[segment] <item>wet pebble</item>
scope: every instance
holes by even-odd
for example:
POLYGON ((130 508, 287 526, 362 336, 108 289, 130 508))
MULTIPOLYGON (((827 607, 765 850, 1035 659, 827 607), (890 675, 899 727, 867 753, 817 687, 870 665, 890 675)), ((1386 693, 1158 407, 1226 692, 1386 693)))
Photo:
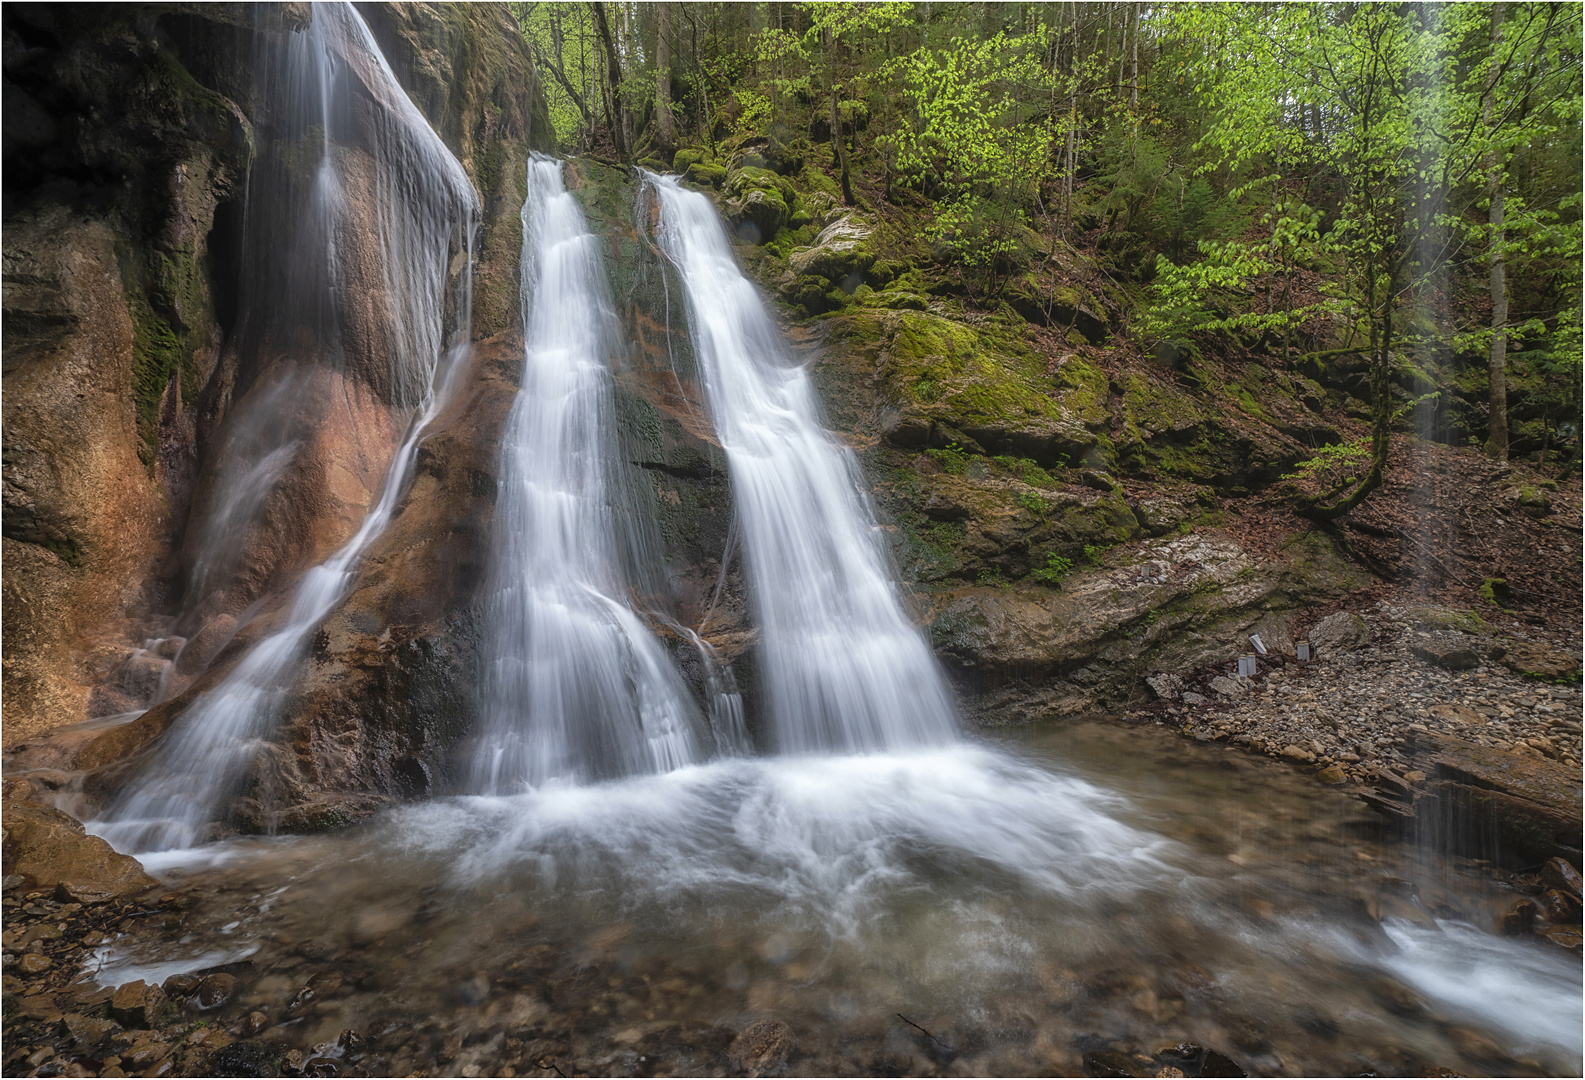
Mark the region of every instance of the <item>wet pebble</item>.
POLYGON ((780 1020, 764 1019, 751 1024, 739 1032, 728 1049, 728 1055, 733 1065, 750 1076, 764 1076, 785 1064, 795 1045, 791 1028, 780 1020))

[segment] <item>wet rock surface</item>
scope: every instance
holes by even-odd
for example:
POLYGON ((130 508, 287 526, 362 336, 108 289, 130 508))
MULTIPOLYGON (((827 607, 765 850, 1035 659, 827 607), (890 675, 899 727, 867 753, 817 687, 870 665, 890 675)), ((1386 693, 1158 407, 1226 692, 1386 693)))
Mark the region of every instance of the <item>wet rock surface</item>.
POLYGON ((5 875, 8 881, 15 877, 21 885, 57 894, 70 902, 93 903, 129 896, 157 885, 136 860, 117 853, 103 839, 85 834, 81 824, 68 815, 51 807, 7 800, 3 814, 5 875))

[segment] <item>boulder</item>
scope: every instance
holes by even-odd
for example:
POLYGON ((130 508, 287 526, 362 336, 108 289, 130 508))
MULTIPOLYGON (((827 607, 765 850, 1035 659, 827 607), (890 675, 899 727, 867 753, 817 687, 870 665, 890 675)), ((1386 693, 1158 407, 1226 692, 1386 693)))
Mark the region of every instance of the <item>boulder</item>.
POLYGON ((1323 619, 1309 630, 1308 639, 1318 658, 1325 657, 1354 650, 1370 643, 1372 635, 1369 625, 1358 615, 1348 612, 1337 612, 1323 619))
POLYGON ((1496 851, 1504 858, 1535 864, 1552 858, 1579 860, 1582 828, 1580 776, 1578 770, 1547 760, 1538 752, 1523 754, 1487 747, 1442 734, 1411 730, 1410 751, 1415 765, 1405 779, 1423 776, 1393 792, 1394 801, 1410 812, 1397 811, 1398 817, 1412 817, 1429 829, 1474 852, 1496 851))
POLYGON ((1226 676, 1217 676, 1210 680, 1209 687, 1219 694, 1229 697, 1237 696, 1245 692, 1247 686, 1242 680, 1226 676))
MULTIPOLYGON (((931 638, 938 654, 966 691, 980 694, 973 706, 1000 724, 1024 717, 1068 715, 1123 706, 1138 693, 1143 679, 1162 670, 1188 671, 1227 660, 1228 645, 1259 626, 1263 634, 1286 609, 1348 589, 1353 578, 1314 538, 1290 546, 1284 562, 1267 561, 1229 537, 1197 533, 1144 543, 1131 564, 1073 571, 1055 588, 1028 578, 1001 586, 946 587, 928 596, 931 638)), ((897 557, 907 570, 915 555, 906 548, 897 557)), ((972 521, 962 545, 976 542, 972 521)))
POLYGON ((740 239, 753 244, 761 244, 773 238, 791 216, 796 197, 791 184, 767 168, 743 167, 732 171, 726 180, 726 190, 729 196, 726 206, 726 216, 740 239))
POLYGON ((3 808, 4 854, 7 873, 24 876, 39 890, 57 889, 78 903, 90 903, 132 895, 159 884, 133 858, 115 852, 103 839, 85 834, 82 824, 63 812, 43 805, 12 803, 3 808))
POLYGON ((1481 643, 1465 635, 1453 633, 1440 633, 1430 635, 1410 645, 1413 655, 1437 666, 1452 670, 1469 670, 1479 665, 1486 650, 1481 647, 1481 643))
POLYGON ((850 213, 828 224, 819 234, 813 246, 793 254, 789 260, 790 269, 799 276, 814 275, 839 283, 855 278, 854 287, 875 264, 876 256, 869 243, 873 229, 855 214, 850 213))
POLYGON ((1585 884, 1579 871, 1566 859, 1554 857, 1543 865, 1540 875, 1543 884, 1550 888, 1570 893, 1577 897, 1585 896, 1585 884))

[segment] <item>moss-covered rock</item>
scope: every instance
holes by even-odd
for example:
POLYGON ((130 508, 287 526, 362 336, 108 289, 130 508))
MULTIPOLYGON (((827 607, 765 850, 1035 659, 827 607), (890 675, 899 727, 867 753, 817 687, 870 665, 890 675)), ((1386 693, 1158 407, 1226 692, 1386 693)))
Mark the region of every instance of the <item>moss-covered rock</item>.
POLYGON ((870 358, 877 388, 888 408, 883 433, 895 445, 905 448, 945 445, 965 435, 984 452, 1032 459, 1044 467, 1087 461, 1099 442, 1072 407, 1043 390, 1044 376, 1040 359, 1010 329, 992 324, 976 327, 925 311, 868 309, 844 315, 838 329, 846 348, 863 350, 870 358))
POLYGON ((790 269, 796 274, 821 276, 833 281, 850 283, 849 292, 857 287, 876 263, 877 256, 871 241, 873 228, 856 214, 848 214, 824 226, 811 247, 794 253, 789 258, 790 269))
POLYGON ((726 167, 703 161, 694 161, 683 171, 685 179, 699 186, 706 187, 719 188, 725 183, 728 173, 726 167))
POLYGON ((732 169, 725 182, 725 191, 728 196, 724 211, 739 239, 752 244, 760 244, 772 239, 792 215, 792 209, 796 203, 796 194, 791 184, 778 174, 765 168, 745 165, 732 169))

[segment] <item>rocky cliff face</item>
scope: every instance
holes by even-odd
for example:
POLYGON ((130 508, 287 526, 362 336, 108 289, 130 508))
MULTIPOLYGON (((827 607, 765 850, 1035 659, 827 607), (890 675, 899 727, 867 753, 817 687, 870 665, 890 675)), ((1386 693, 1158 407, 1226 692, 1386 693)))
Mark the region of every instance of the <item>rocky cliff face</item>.
MULTIPOLYGON (((369 152, 354 139, 343 151, 349 223, 338 243, 346 294, 333 355, 313 332, 245 336, 239 282, 257 281, 245 214, 250 169, 300 170, 301 149, 288 138, 278 74, 266 65, 312 18, 308 4, 45 5, 5 12, 5 728, 7 745, 94 716, 167 702, 87 758, 100 765, 150 737, 274 619, 269 613, 300 575, 352 535, 378 493, 406 416, 393 408, 384 286, 374 248, 369 152), (238 510, 238 468, 257 466, 259 499, 238 510)), ((370 4, 362 9, 421 107, 461 158, 484 197, 485 215, 476 245, 475 331, 499 338, 514 328, 522 161, 550 135, 531 65, 503 5, 370 4)), ((378 107, 355 87, 353 112, 378 107)), ((292 252, 264 253, 289 265, 292 252)))

